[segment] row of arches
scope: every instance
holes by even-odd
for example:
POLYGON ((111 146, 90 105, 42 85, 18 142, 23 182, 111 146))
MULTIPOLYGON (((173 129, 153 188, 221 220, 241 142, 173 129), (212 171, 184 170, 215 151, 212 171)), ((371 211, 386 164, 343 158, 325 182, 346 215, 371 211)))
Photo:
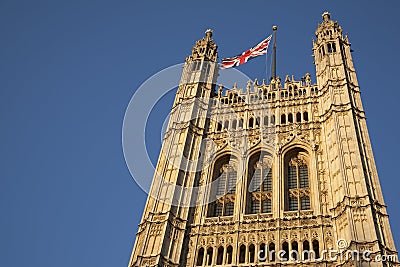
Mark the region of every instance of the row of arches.
POLYGON ((322 44, 318 50, 320 58, 325 55, 328 53, 328 54, 332 53, 336 53, 337 51, 336 42, 329 42, 325 44, 322 44), (327 53, 326 52, 327 50, 327 53))
MULTIPOLYGON (((236 200, 242 197, 236 193, 238 178, 242 176, 247 178, 244 180, 245 196, 245 210, 246 214, 253 214, 272 213, 273 209, 273 200, 274 180, 278 178, 274 174, 281 173, 277 170, 273 171, 273 158, 271 154, 261 151, 250 156, 243 174, 239 174, 239 161, 235 156, 227 155, 219 158, 214 164, 212 172, 212 181, 209 194, 209 202, 207 212, 207 217, 234 216, 236 200)), ((309 165, 310 159, 307 151, 301 148, 294 148, 284 155, 283 173, 284 185, 283 191, 285 200, 285 211, 311 210, 310 185, 309 177, 310 173, 309 165)))
POLYGON ((232 245, 218 247, 214 253, 214 247, 208 247, 207 250, 203 247, 199 248, 197 253, 196 266, 220 266, 238 263, 239 264, 247 263, 270 262, 301 261, 315 260, 320 259, 320 247, 318 239, 315 239, 310 243, 307 239, 300 243, 296 241, 289 242, 285 241, 281 244, 281 247, 277 249, 274 242, 270 242, 269 244, 263 243, 259 245, 251 244, 249 245, 241 244, 235 254, 232 245))
POLYGON ((296 122, 299 123, 304 122, 308 122, 309 120, 308 112, 306 111, 302 113, 301 112, 297 112, 295 115, 295 118, 294 115, 291 113, 287 114, 282 114, 281 117, 281 124, 292 123, 296 122))
MULTIPOLYGON (((265 116, 263 118, 259 117, 253 117, 253 116, 248 119, 247 128, 252 129, 259 128, 260 126, 264 126, 268 127, 271 126, 275 126, 276 122, 275 115, 265 116)), ((225 120, 224 122, 218 121, 216 131, 220 133, 223 129, 230 130, 236 130, 244 128, 244 120, 240 118, 241 119, 225 120)), ((281 115, 281 124, 291 123, 295 122, 299 123, 304 122, 308 122, 309 120, 308 112, 306 111, 302 113, 297 111, 294 118, 294 114, 290 113, 288 115, 284 114, 281 115)))

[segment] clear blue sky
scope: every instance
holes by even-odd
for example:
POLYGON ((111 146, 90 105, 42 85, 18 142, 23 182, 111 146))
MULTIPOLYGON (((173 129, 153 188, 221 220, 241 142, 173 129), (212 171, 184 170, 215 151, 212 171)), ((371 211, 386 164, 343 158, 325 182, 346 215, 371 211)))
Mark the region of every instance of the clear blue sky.
MULTIPOLYGON (((400 181, 399 170, 398 112, 400 95, 397 79, 399 75, 399 1, 274 1, 254 1, 250 3, 227 1, 167 1, 60 1, 56 0, 42 1, 1 0, 0 5, 0 140, 1 148, 0 173, 0 265, 10 267, 30 266, 47 267, 106 267, 127 265, 146 196, 133 181, 124 162, 121 143, 121 132, 124 112, 132 95, 140 84, 156 72, 171 65, 183 62, 197 39, 201 38, 208 27, 214 29, 214 38, 218 45, 220 57, 232 56, 253 45, 269 33, 273 24, 279 25, 278 54, 278 73, 282 78, 286 74, 294 74, 298 79, 308 71, 314 76, 315 72, 311 56, 311 40, 322 13, 327 9, 349 34, 361 89, 377 164, 395 239, 400 245, 400 208, 398 210, 400 181)), ((160 119, 154 116, 154 133, 148 137, 152 142, 150 149, 152 160, 156 159, 160 148, 159 131, 162 120, 171 107, 171 94, 159 106, 160 119)), ((239 68, 252 78, 264 78, 265 59, 259 58, 239 68)))

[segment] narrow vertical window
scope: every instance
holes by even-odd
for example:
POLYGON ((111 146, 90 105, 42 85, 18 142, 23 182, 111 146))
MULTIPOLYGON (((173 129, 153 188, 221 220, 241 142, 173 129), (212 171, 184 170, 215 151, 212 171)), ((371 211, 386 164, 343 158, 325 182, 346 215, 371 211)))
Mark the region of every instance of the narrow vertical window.
POLYGON ((224 124, 224 128, 227 129, 229 129, 229 122, 227 119, 224 124))
POLYGON ((274 262, 275 260, 276 253, 275 249, 275 245, 274 243, 270 243, 268 247, 269 260, 270 262, 274 262))
POLYGON ((220 122, 218 122, 217 126, 217 130, 218 132, 222 131, 222 123, 220 122))
POLYGON ((296 122, 301 122, 301 114, 299 111, 296 115, 296 122))
POLYGON ((281 124, 286 124, 286 116, 287 115, 283 114, 281 116, 281 124))
POLYGON ((210 193, 210 204, 208 205, 208 209, 207 216, 210 217, 228 216, 232 216, 234 212, 234 197, 236 190, 237 176, 237 172, 236 167, 237 163, 235 160, 231 161, 229 157, 225 157, 215 164, 213 173, 213 180, 210 193), (224 198, 225 195, 233 195, 232 197, 224 198))
POLYGON ((252 243, 249 247, 249 263, 254 263, 255 261, 255 247, 252 243))
POLYGON ((288 123, 293 123, 293 115, 291 112, 288 116, 288 123))
POLYGON ((226 261, 227 264, 232 264, 233 247, 232 246, 228 246, 227 248, 226 261))
POLYGON ((201 266, 203 265, 204 253, 204 248, 200 248, 198 252, 197 262, 196 264, 197 266, 201 266))
POLYGON ((287 209, 288 211, 307 210, 311 209, 310 197, 309 172, 307 155, 302 149, 297 149, 293 152, 289 153, 290 157, 285 157, 286 174, 286 193, 287 209))
POLYGON ((264 243, 263 242, 260 246, 259 255, 258 253, 259 259, 260 262, 265 262, 266 260, 266 247, 264 243))
POLYGON ((232 121, 232 129, 235 130, 237 129, 237 120, 236 119, 232 121))
POLYGON ((331 43, 329 43, 327 44, 328 52, 328 53, 332 53, 332 47, 331 43))
POLYGON ((305 240, 303 243, 302 259, 307 260, 311 259, 310 258, 310 246, 309 241, 305 240))
POLYGON ((221 245, 218 249, 217 255, 217 259, 216 264, 218 265, 222 265, 223 263, 223 259, 224 249, 221 245))
POLYGON ((271 160, 270 155, 261 157, 261 152, 252 156, 249 161, 248 188, 248 198, 247 213, 251 214, 266 213, 272 213, 272 172, 270 164, 271 160))
POLYGON ((239 254, 239 263, 245 263, 246 248, 245 245, 241 245, 240 247, 239 254))
POLYGON ((315 254, 315 259, 319 259, 320 257, 319 244, 318 240, 314 240, 312 243, 312 248, 315 254))
POLYGON ((213 248, 211 247, 207 249, 207 265, 210 266, 212 265, 213 255, 213 248))
POLYGON ((254 120, 255 119, 251 118, 249 120, 249 127, 250 129, 254 128, 254 120))
POLYGON ((282 261, 287 261, 289 257, 289 244, 285 241, 282 245, 282 249, 284 252, 282 259, 282 261))
POLYGON ((264 119, 264 126, 268 126, 268 121, 269 123, 268 119, 268 116, 265 116, 264 119))
MULTIPOLYGON (((304 112, 303 115, 303 117, 304 121, 308 121, 309 120, 308 116, 308 112, 304 112)), ((316 91, 315 90, 315 92, 316 92, 316 91)))
POLYGON ((291 254, 290 256, 291 260, 297 260, 299 259, 298 244, 295 240, 294 242, 293 240, 291 250, 291 254))

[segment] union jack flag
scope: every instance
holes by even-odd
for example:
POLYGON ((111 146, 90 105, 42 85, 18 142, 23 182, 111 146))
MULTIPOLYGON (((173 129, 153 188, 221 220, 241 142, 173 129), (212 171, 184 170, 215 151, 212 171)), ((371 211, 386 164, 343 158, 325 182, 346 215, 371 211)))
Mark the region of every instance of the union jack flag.
POLYGON ((248 50, 247 50, 240 55, 235 56, 230 58, 226 58, 222 59, 222 68, 225 69, 241 65, 245 63, 250 59, 261 55, 266 55, 267 51, 272 35, 270 35, 265 39, 255 46, 248 50))

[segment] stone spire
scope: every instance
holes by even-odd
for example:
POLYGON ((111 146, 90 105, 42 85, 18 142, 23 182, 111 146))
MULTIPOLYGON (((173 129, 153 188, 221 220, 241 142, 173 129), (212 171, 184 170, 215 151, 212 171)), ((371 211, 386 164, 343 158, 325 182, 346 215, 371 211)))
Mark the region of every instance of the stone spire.
POLYGON ((194 61, 198 61, 202 60, 216 62, 216 61, 218 57, 217 48, 218 48, 216 44, 212 38, 213 32, 210 28, 205 31, 206 36, 196 42, 196 43, 192 50, 192 54, 186 58, 186 62, 194 61))

